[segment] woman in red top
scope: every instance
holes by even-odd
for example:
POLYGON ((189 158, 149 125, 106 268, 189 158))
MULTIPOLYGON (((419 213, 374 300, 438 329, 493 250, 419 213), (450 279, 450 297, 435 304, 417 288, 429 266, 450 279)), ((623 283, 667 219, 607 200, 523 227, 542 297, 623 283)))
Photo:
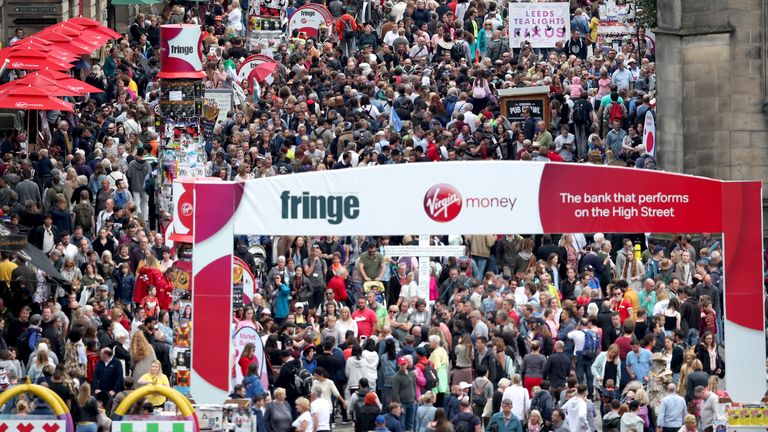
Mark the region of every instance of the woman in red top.
POLYGON ((242 353, 238 361, 238 364, 241 369, 243 376, 247 376, 248 369, 250 364, 254 363, 258 365, 258 359, 255 355, 255 344, 251 343, 246 344, 242 353))

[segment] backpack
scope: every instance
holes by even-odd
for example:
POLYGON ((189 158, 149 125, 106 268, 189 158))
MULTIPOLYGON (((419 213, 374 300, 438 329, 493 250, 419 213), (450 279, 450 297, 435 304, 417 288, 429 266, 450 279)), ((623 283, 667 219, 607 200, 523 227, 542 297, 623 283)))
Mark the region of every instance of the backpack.
POLYGON ((298 368, 295 373, 291 384, 295 393, 301 396, 308 397, 312 386, 313 378, 307 369, 303 368, 298 368))
POLYGON ((488 385, 492 384, 488 381, 481 387, 477 389, 477 386, 473 386, 472 403, 474 405, 481 408, 484 408, 487 402, 487 398, 485 393, 485 389, 488 385))
POLYGON ((454 43, 450 50, 450 54, 453 61, 458 62, 463 58, 465 58, 465 54, 464 47, 462 44, 454 43))
POLYGON ((472 432, 473 430, 472 426, 469 421, 466 417, 459 414, 458 419, 454 426, 454 432, 472 432))
POLYGON ((544 337, 544 342, 541 349, 541 354, 547 356, 551 355, 554 351, 554 343, 551 337, 544 337))
POLYGON ((344 40, 350 41, 354 39, 355 37, 355 32, 350 20, 344 20, 343 29, 343 36, 344 40))
POLYGON ((153 195, 155 192, 155 175, 151 172, 145 176, 143 188, 145 193, 149 195, 153 195))
POLYGON ((430 361, 425 366, 423 374, 425 378, 426 382, 425 387, 426 389, 430 390, 438 386, 439 381, 438 380, 437 374, 434 368, 432 366, 430 361))
POLYGON ((624 107, 618 102, 611 102, 611 106, 609 108, 609 120, 611 123, 615 120, 620 120, 618 121, 623 122, 625 114, 624 113, 624 107))
POLYGON ((578 354, 585 356, 593 357, 600 353, 601 348, 599 337, 597 332, 592 330, 581 330, 584 334, 584 345, 582 351, 578 354))
POLYGON ((487 97, 486 91, 483 85, 479 85, 474 85, 473 88, 472 93, 472 97, 475 99, 483 99, 487 97))
POLYGON ((573 110, 573 114, 572 116, 574 123, 581 125, 588 123, 588 113, 584 101, 580 100, 574 104, 573 110))

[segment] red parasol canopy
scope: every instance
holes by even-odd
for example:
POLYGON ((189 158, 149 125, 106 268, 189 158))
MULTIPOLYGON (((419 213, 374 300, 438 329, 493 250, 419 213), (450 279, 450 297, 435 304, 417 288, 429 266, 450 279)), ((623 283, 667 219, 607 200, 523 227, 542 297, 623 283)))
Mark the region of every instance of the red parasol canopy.
POLYGON ((29 74, 22 78, 10 82, 0 86, 0 95, 12 90, 31 88, 42 91, 51 96, 81 96, 82 93, 60 84, 54 80, 35 73, 33 74, 29 74))
POLYGON ((9 90, 0 94, 0 108, 6 108, 26 110, 48 110, 73 111, 71 104, 51 96, 46 91, 27 86, 23 86, 18 88, 9 90))
POLYGON ((264 81, 266 78, 272 74, 277 66, 277 64, 273 62, 266 62, 256 65, 248 76, 249 81, 255 80, 260 83, 264 81))
POLYGON ((63 50, 67 50, 78 54, 89 54, 100 47, 103 42, 95 39, 85 39, 82 34, 70 29, 66 33, 57 29, 56 31, 43 30, 35 35, 39 38, 51 42, 51 45, 63 50))
POLYGON ((47 45, 40 40, 32 40, 24 39, 18 43, 6 48, 6 52, 18 55, 31 51, 34 53, 36 51, 45 53, 47 57, 52 57, 57 60, 63 62, 71 62, 77 60, 79 56, 71 51, 63 49, 56 45, 50 43, 47 45))
POLYGON ((96 87, 74 78, 64 73, 52 70, 41 70, 35 74, 37 74, 43 77, 53 80, 58 84, 68 88, 81 94, 90 93, 100 93, 104 91, 96 87))
POLYGON ((75 25, 81 26, 85 28, 89 31, 98 33, 102 34, 106 36, 110 39, 119 39, 123 37, 121 34, 103 25, 97 21, 90 19, 81 17, 78 17, 67 20, 62 24, 75 25))
POLYGON ((64 71, 69 70, 72 66, 66 61, 61 60, 48 56, 46 52, 35 50, 25 50, 15 53, 5 49, 0 52, 0 63, 9 59, 8 69, 14 69, 31 70, 48 69, 64 71))

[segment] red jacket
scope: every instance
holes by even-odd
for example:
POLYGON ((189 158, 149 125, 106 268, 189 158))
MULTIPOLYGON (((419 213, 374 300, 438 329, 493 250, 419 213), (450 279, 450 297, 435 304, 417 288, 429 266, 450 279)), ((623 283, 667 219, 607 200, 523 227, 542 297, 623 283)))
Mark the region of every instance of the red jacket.
POLYGON ((430 142, 428 145, 426 155, 430 160, 435 161, 440 161, 441 159, 440 151, 439 150, 434 142, 430 142))
POLYGON ((334 293, 334 300, 338 302, 342 302, 347 301, 348 297, 345 280, 338 276, 333 276, 330 280, 327 285, 327 287, 333 289, 334 293))
POLYGON ((335 27, 339 40, 344 40, 344 33, 345 23, 349 22, 351 26, 354 31, 360 31, 361 27, 357 24, 354 17, 347 13, 339 17, 336 21, 335 27))
POLYGON ((546 156, 551 160, 549 161, 558 162, 564 162, 564 159, 557 153, 553 150, 549 150, 546 156))
POLYGON ((146 296, 149 286, 155 286, 157 289, 157 296, 159 305, 162 310, 168 310, 170 306, 173 287, 171 283, 159 269, 147 266, 143 266, 139 271, 136 278, 136 283, 134 291, 134 303, 141 303, 142 299, 146 296))

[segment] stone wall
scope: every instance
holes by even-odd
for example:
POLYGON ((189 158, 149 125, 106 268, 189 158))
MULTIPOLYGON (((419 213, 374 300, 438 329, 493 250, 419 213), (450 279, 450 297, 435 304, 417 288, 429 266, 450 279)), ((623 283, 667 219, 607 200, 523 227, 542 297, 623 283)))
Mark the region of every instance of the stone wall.
POLYGON ((665 170, 729 180, 761 180, 768 186, 768 115, 765 110, 768 99, 766 83, 766 25, 768 6, 763 0, 658 0, 657 63, 658 89, 657 107, 658 113, 659 166, 665 170))

